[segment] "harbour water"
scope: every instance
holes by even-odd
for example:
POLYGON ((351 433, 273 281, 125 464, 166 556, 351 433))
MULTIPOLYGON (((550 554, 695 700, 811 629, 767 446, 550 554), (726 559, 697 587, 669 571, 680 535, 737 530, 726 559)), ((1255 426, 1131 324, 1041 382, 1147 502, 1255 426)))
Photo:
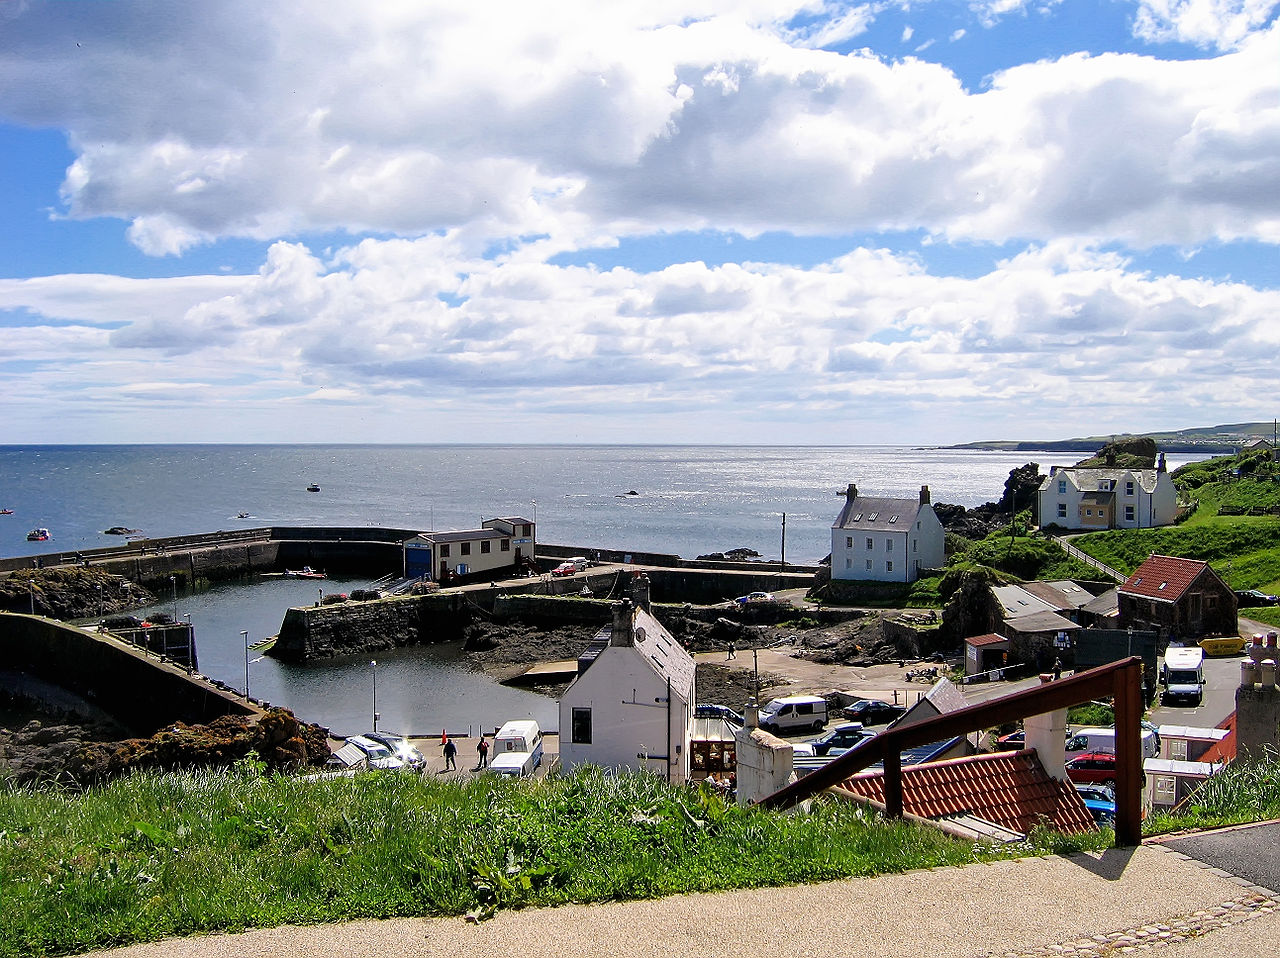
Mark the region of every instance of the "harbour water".
MULTIPOLYGON (((102 530, 121 525, 156 537, 271 525, 378 526, 423 530, 475 528, 484 517, 518 514, 537 519, 540 542, 584 547, 674 553, 685 557, 746 546, 776 560, 783 549, 782 518, 786 513, 786 559, 812 563, 827 554, 840 494, 851 480, 870 495, 914 497, 926 483, 935 501, 972 506, 999 498, 1010 470, 1025 463, 1072 464, 1080 455, 886 447, 490 446, 370 446, 138 445, 0 447, 0 506, 14 512, 0 517, 0 554, 11 556, 71 551, 120 543, 102 530), (51 542, 26 542, 26 531, 40 525, 52 530, 51 542)), ((471 667, 456 647, 409 648, 376 657, 352 656, 298 666, 250 653, 249 684, 253 696, 290 707, 301 717, 346 733, 367 730, 372 723, 375 673, 380 727, 415 733, 498 724, 504 719, 531 716, 555 728, 556 703, 544 697, 501 686, 471 667)), ((277 632, 287 607, 316 602, 316 581, 268 579, 164 598, 159 609, 192 616, 202 672, 241 690, 245 683, 244 630, 251 642, 277 632)), ((348 591, 368 583, 326 580, 324 591, 348 591)), ((1169 457, 1170 470, 1191 458, 1169 457)))

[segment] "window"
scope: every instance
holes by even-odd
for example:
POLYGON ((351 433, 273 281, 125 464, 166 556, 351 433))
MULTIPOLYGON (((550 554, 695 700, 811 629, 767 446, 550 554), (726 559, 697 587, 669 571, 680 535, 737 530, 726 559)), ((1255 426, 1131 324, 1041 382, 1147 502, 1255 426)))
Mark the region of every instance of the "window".
POLYGON ((872 559, 867 559, 865 563, 865 571, 869 573, 873 571, 872 566, 872 559))
POLYGON ((852 562, 851 557, 845 556, 845 568, 849 570, 852 566, 852 562))
POLYGON ((1062 495, 1066 494, 1067 490, 1067 483, 1065 479, 1060 479, 1058 482, 1058 494, 1062 495))
POLYGON ((1169 805, 1176 804, 1176 778, 1172 776, 1155 776, 1154 789, 1155 794, 1154 798, 1155 804, 1169 805))
POLYGON ((1169 741, 1170 751, 1170 758, 1179 761, 1187 761, 1188 749, 1188 744, 1186 740, 1180 739, 1173 739, 1169 741))
POLYGON ((868 516, 868 520, 873 522, 877 519, 878 513, 872 513, 868 516))
POLYGON ((918 551, 918 540, 912 539, 912 552, 914 553, 918 551))
POLYGON ((890 553, 893 549, 893 539, 886 539, 886 551, 890 553))
POLYGON ((894 571, 894 563, 891 561, 886 561, 886 572, 891 573, 894 571))
POLYGON ((874 546, 873 543, 873 539, 868 537, 866 540, 866 550, 869 551, 873 550, 874 546))
POLYGON ((889 523, 894 525, 898 521, 899 517, 898 515, 890 516, 889 523))
POLYGON ((852 549, 853 540, 852 536, 846 536, 846 548, 852 549))
POLYGON ((460 549, 460 554, 464 556, 470 555, 471 549, 471 542, 462 542, 460 549))
POLYGON ((491 552, 491 542, 488 540, 482 540, 480 544, 480 548, 481 554, 487 554, 491 552))
POLYGON ((1125 490, 1125 495, 1130 497, 1134 495, 1134 482, 1130 480, 1131 481, 1126 481, 1125 490))
POLYGON ((505 538, 501 540, 501 544, 500 551, 505 552, 509 552, 511 543, 509 539, 505 538))
POLYGON ((1094 514, 1092 508, 1086 508, 1085 512, 1086 516, 1090 517, 1094 514))
POLYGON ((450 548, 451 548, 449 544, 440 544, 440 553, 441 558, 448 558, 450 555, 450 548))
POLYGON ((522 530, 521 535, 524 537, 529 537, 532 532, 532 524, 522 524, 522 530))
POLYGON ((1058 514, 1057 512, 1059 518, 1067 518, 1067 505, 1064 503, 1059 503, 1057 509, 1058 507, 1058 514))
POLYGON ((572 711, 571 728, 571 739, 573 744, 592 744, 592 710, 588 708, 580 708, 574 707, 572 711))
POLYGON ((1132 522, 1135 518, 1135 507, 1130 505, 1125 505, 1125 520, 1132 522))

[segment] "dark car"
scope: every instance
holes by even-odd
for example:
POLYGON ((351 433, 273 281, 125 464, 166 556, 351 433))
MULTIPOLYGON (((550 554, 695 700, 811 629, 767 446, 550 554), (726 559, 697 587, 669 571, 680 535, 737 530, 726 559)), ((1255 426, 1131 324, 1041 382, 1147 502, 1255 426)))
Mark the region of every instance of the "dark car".
POLYGON ((720 718, 740 727, 745 726, 745 719, 740 713, 726 706, 714 704, 702 704, 695 707, 694 718, 720 718))
POLYGON ((842 711, 843 717, 860 723, 865 726, 872 726, 890 723, 906 712, 906 706, 890 704, 882 701, 870 699, 861 699, 845 707, 842 711))
POLYGON ((1252 607, 1276 605, 1279 600, 1276 595, 1268 594, 1256 589, 1236 591, 1237 602, 1242 606, 1252 607))
POLYGON ((1105 784, 1114 789, 1116 781, 1116 757, 1115 753, 1097 752, 1084 752, 1074 757, 1066 763, 1066 771, 1069 779, 1074 783, 1089 784, 1105 784))
POLYGON ((838 725, 808 743, 816 756, 837 756, 854 747, 864 740, 877 735, 874 731, 865 729, 861 723, 854 722, 838 725))
POLYGON ((1022 728, 1015 731, 999 737, 996 741, 995 746, 995 751, 1017 751, 1025 748, 1025 732, 1022 728))

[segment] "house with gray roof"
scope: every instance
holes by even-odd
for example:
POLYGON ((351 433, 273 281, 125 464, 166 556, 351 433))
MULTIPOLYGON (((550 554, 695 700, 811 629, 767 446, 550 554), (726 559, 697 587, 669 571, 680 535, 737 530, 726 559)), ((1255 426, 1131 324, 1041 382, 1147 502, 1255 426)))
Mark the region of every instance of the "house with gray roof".
POLYGON ((1116 528, 1148 528, 1173 524, 1177 514, 1176 492, 1162 453, 1155 469, 1072 467, 1053 466, 1038 490, 1038 520, 1041 527, 1056 526, 1070 530, 1100 530, 1116 528))
POLYGON ((910 583, 915 581, 923 569, 941 568, 945 563, 944 530, 932 507, 929 486, 922 486, 918 498, 912 499, 860 496, 855 484, 850 483, 845 493, 845 504, 832 528, 831 575, 835 579, 910 583))
POLYGON ((674 783, 690 779, 691 733, 696 702, 694 660, 650 612, 648 577, 640 575, 634 583, 633 599, 614 603, 613 623, 601 631, 599 653, 586 661, 579 659, 579 672, 560 700, 560 763, 566 771, 587 763, 602 767, 648 770, 674 783))

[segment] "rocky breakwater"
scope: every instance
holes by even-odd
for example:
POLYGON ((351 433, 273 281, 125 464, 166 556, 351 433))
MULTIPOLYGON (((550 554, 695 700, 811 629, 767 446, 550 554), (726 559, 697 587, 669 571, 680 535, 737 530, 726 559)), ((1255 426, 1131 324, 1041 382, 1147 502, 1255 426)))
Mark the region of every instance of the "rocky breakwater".
POLYGON ((460 606, 458 596, 428 596, 396 596, 364 601, 351 600, 319 606, 290 608, 286 613, 277 639, 269 654, 284 661, 297 662, 340 655, 385 650, 404 646, 460 639, 472 616, 460 606))
POLYGON ((32 613, 60 619, 92 618, 154 602, 154 595, 129 580, 95 567, 57 567, 46 569, 17 570, 0 580, 0 610, 21 613, 32 613))

